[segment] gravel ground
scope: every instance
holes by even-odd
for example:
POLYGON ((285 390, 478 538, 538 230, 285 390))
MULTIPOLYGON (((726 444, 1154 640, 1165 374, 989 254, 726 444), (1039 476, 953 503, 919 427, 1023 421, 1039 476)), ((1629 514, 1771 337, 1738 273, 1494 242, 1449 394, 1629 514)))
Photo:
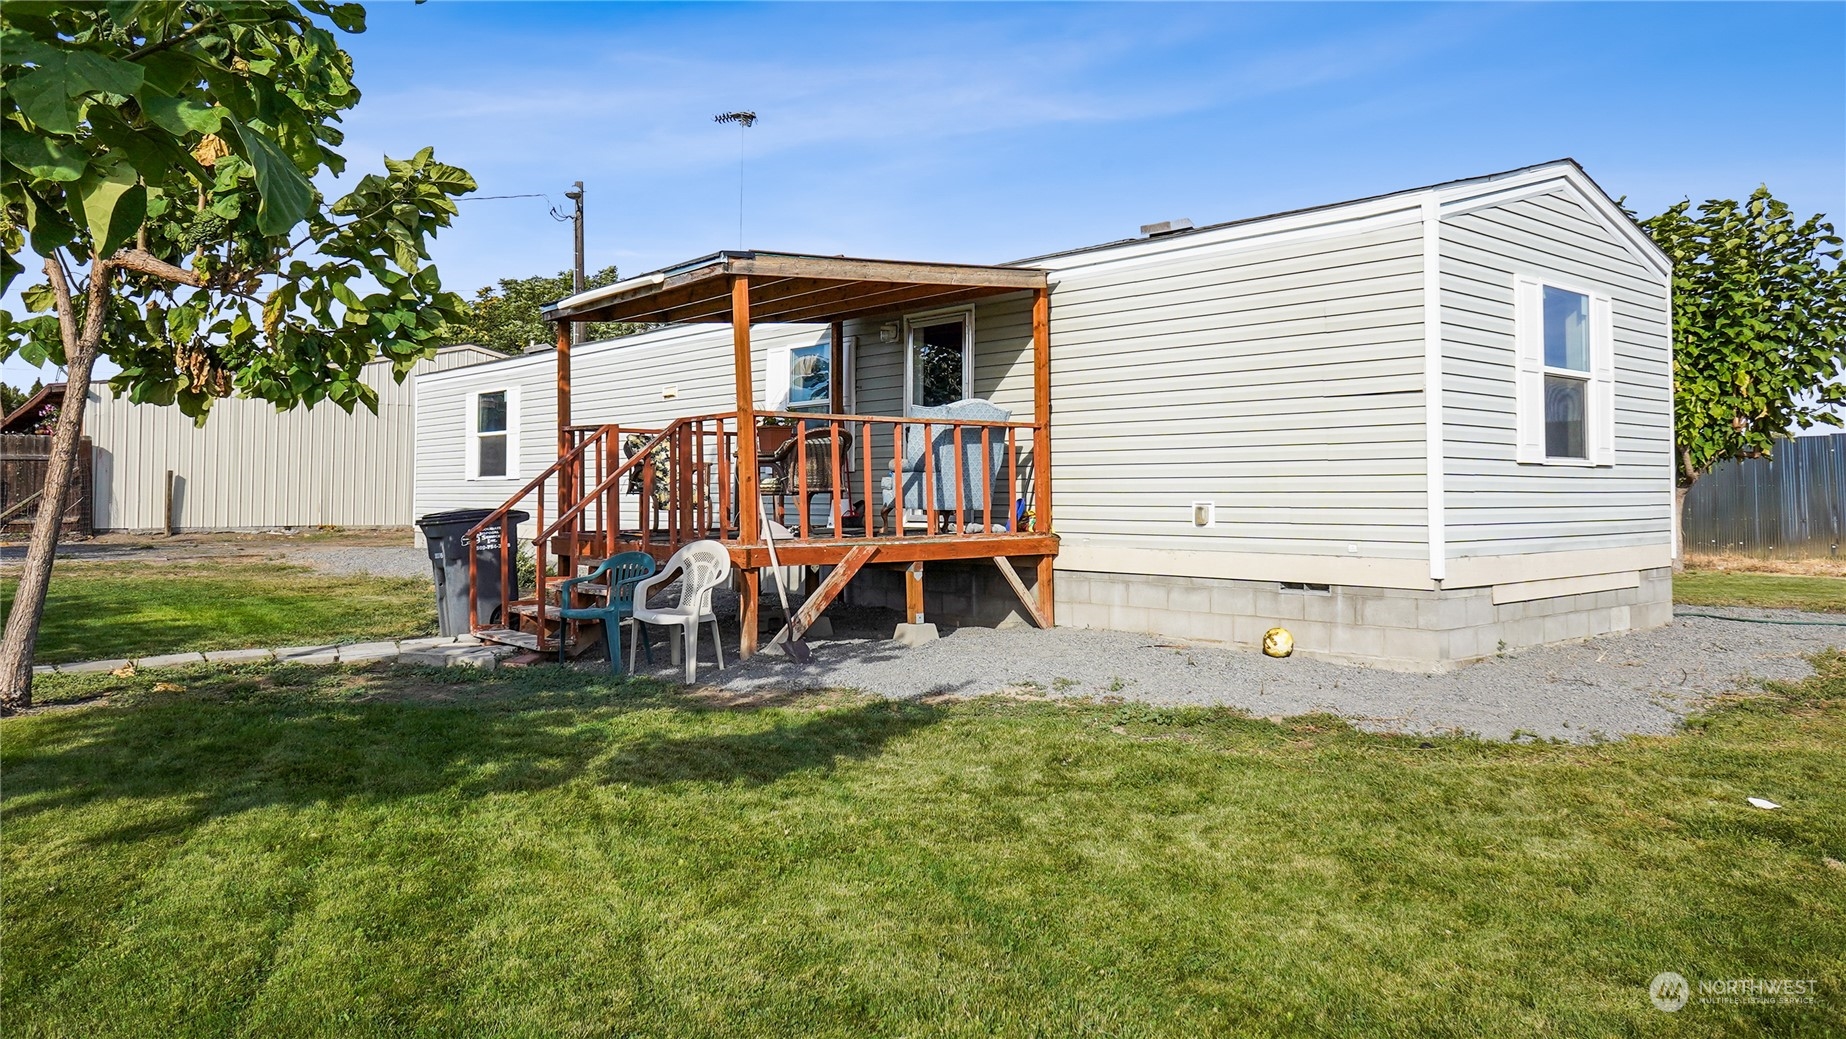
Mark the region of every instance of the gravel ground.
MULTIPOLYGON (((1258 653, 1149 635, 1079 629, 959 629, 928 645, 909 650, 879 636, 897 618, 885 611, 839 610, 838 639, 812 642, 814 661, 804 667, 773 651, 720 672, 710 669, 710 634, 702 638, 700 679, 721 689, 748 694, 815 688, 853 688, 895 698, 973 696, 1006 690, 1057 697, 1115 698, 1159 705, 1226 705, 1270 718, 1328 711, 1371 731, 1474 734, 1495 740, 1532 736, 1578 742, 1673 731, 1704 697, 1775 679, 1801 679, 1813 673, 1804 656, 1846 644, 1846 616, 1775 611, 1702 609, 1698 611, 1781 620, 1827 621, 1827 626, 1788 626, 1686 616, 1665 627, 1508 654, 1444 673, 1426 675, 1395 672, 1297 657, 1278 661, 1258 653)), ((678 678, 658 646, 656 675, 678 678)), ((726 630, 727 653, 736 647, 734 630, 726 630)))
MULTIPOLYGON (((93 562, 165 563, 198 560, 221 560, 231 562, 281 560, 337 574, 370 574, 378 576, 431 579, 431 569, 426 550, 413 546, 408 532, 361 532, 350 537, 309 539, 269 534, 181 535, 174 537, 109 535, 86 541, 60 544, 57 558, 93 562)), ((0 565, 19 563, 25 558, 24 542, 0 544, 0 565)))
POLYGON ((331 573, 342 574, 368 574, 386 577, 419 578, 432 581, 431 564, 426 550, 411 546, 395 547, 317 545, 286 548, 281 554, 285 559, 331 573))

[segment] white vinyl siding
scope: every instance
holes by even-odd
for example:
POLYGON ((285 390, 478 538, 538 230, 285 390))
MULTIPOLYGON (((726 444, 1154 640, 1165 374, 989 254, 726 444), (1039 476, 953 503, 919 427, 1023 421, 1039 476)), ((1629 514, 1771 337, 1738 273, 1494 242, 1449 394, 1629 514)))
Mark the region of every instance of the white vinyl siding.
POLYGON ((94 447, 93 523, 101 530, 156 531, 165 527, 167 471, 174 472, 173 523, 186 531, 273 530, 324 526, 393 527, 412 523, 414 381, 427 374, 474 363, 497 355, 480 347, 449 347, 418 363, 403 383, 396 381, 389 362, 366 365, 360 378, 379 393, 377 413, 358 406, 350 415, 331 403, 281 412, 265 401, 233 398, 216 402, 203 428, 175 408, 133 403, 101 385, 91 390, 83 425, 94 447))
POLYGON ((1172 251, 1154 263, 1062 271, 1051 301, 1055 522, 1058 533, 1093 545, 1405 559, 1426 555, 1427 533, 1422 358, 1421 236, 1413 209, 1396 225, 1279 244, 1172 251), (1193 526, 1196 501, 1215 502, 1214 526, 1193 526))
MULTIPOLYGON (((1448 558, 1656 546, 1671 540, 1670 477, 1672 434, 1668 300, 1664 280, 1567 187, 1556 191, 1444 218, 1441 249, 1446 533, 1448 558), (1572 465, 1520 464, 1543 457, 1542 421, 1521 437, 1516 282, 1521 277, 1591 294, 1591 340, 1608 346, 1591 360, 1589 460, 1572 465)), ((1538 376, 1526 365, 1527 394, 1538 376)))

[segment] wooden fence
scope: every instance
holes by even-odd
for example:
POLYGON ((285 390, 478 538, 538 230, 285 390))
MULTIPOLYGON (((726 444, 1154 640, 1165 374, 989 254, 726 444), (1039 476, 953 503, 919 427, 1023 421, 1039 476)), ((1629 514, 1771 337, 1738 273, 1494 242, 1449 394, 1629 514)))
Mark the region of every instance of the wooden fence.
MULTIPOLYGON (((23 534, 29 532, 38 514, 38 503, 42 498, 49 468, 52 437, 26 434, 0 434, 0 534, 23 534)), ((77 464, 63 517, 63 533, 87 535, 92 533, 92 448, 90 439, 86 437, 80 441, 77 464)))

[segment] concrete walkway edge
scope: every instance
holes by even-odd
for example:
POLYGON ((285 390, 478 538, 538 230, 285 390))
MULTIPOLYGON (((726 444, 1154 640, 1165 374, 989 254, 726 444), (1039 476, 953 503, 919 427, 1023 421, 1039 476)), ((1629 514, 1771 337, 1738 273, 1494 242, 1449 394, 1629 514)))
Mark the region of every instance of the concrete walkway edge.
POLYGON ((131 665, 138 669, 153 669, 204 663, 231 664, 280 662, 317 665, 371 663, 397 663, 431 666, 474 666, 492 669, 502 657, 514 652, 510 647, 486 646, 471 635, 459 635, 357 643, 179 653, 34 666, 34 675, 109 672, 131 665))

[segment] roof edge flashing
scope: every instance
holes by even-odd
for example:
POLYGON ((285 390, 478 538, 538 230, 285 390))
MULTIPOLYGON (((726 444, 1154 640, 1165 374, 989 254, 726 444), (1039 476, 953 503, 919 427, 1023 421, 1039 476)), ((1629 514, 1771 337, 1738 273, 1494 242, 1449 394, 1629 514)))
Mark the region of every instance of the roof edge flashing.
POLYGON ((638 289, 656 286, 664 282, 666 277, 665 272, 654 272, 575 294, 542 308, 542 314, 548 317, 557 312, 575 310, 638 289))

